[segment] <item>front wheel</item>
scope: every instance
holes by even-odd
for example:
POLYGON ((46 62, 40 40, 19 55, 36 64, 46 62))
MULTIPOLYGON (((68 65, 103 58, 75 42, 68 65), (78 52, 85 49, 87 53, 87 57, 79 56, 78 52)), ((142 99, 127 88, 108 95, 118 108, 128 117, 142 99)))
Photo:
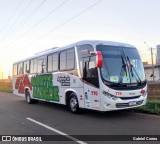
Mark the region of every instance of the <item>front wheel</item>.
POLYGON ((69 102, 68 103, 70 112, 74 113, 78 113, 79 111, 79 106, 77 97, 75 93, 71 93, 69 97, 69 102))

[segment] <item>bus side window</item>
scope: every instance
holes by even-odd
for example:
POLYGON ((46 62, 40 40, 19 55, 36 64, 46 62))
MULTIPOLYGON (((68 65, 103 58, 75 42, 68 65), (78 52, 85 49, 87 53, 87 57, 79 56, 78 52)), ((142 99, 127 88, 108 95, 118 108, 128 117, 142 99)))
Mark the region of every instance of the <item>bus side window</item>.
POLYGON ((52 72, 55 71, 53 72, 58 71, 58 67, 59 57, 58 53, 55 53, 48 55, 47 60, 47 64, 48 62, 47 67, 48 72, 52 72))
POLYGON ((30 68, 30 72, 33 73, 37 73, 37 59, 32 59, 31 61, 30 68))
POLYGON ((61 71, 66 70, 66 51, 62 51, 61 53, 60 51, 60 69, 61 71))
POLYGON ((48 72, 52 72, 53 66, 53 59, 52 61, 53 57, 52 54, 50 55, 48 55, 47 60, 47 64, 48 62, 47 67, 48 72))
POLYGON ((83 75, 84 80, 85 80, 90 83, 98 87, 99 87, 98 72, 95 62, 95 57, 91 57, 88 59, 92 59, 89 61, 85 61, 84 64, 84 77, 83 75))
POLYGON ((38 73, 45 73, 46 71, 46 63, 45 59, 41 59, 39 60, 38 61, 38 73))
POLYGON ((74 69, 75 65, 75 52, 74 48, 70 48, 72 49, 68 49, 67 52, 67 67, 66 65, 67 70, 71 70, 74 69))
POLYGON ((59 54, 58 53, 54 53, 53 56, 53 71, 58 71, 58 66, 59 58, 59 54))
POLYGON ((89 61, 88 57, 91 56, 89 54, 85 53, 84 53, 81 51, 88 49, 86 50, 93 51, 94 50, 92 46, 88 44, 84 44, 86 45, 81 45, 77 46, 78 60, 79 62, 80 74, 83 79, 84 71, 84 61, 89 61))
POLYGON ((83 79, 88 82, 98 87, 99 87, 98 72, 95 62, 96 62, 96 57, 94 56, 92 56, 88 53, 84 53, 83 50, 93 51, 94 50, 92 46, 88 44, 84 45, 81 45, 77 46, 77 48, 79 63, 80 72, 82 79, 83 79))
POLYGON ((66 50, 60 52, 60 71, 66 71, 73 70, 75 67, 75 52, 74 48, 70 48, 66 50))
POLYGON ((18 64, 18 74, 23 74, 23 63, 22 62, 18 64))
POLYGON ((14 64, 13 67, 13 75, 17 75, 17 64, 14 64))
POLYGON ((24 64, 24 74, 26 74, 30 73, 30 61, 28 60, 29 61, 25 61, 24 64))

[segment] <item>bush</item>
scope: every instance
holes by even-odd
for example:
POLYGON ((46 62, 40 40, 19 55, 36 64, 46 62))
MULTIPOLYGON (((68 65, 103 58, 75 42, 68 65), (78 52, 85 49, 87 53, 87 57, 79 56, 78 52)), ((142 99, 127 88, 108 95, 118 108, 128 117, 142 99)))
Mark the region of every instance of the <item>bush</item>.
POLYGON ((0 92, 12 92, 12 83, 10 82, 3 81, 5 82, 1 81, 0 82, 0 92))
POLYGON ((131 109, 131 111, 143 113, 154 114, 160 115, 160 101, 152 100, 148 101, 147 101, 146 105, 142 106, 137 108, 131 109))

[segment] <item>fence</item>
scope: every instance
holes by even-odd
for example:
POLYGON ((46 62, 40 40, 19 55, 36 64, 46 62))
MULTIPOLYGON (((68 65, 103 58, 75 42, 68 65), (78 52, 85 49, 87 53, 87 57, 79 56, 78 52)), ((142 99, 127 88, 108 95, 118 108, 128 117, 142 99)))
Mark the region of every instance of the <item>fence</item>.
POLYGON ((151 100, 160 100, 160 82, 148 82, 148 98, 151 100))

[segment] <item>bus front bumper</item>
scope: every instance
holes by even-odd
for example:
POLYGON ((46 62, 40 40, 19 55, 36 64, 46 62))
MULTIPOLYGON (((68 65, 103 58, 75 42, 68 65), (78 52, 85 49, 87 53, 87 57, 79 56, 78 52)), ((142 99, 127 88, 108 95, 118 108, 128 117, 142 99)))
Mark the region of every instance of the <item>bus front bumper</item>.
POLYGON ((147 96, 147 94, 144 98, 144 96, 140 96, 139 98, 131 99, 123 100, 119 98, 120 99, 114 100, 110 99, 106 97, 104 97, 104 100, 102 104, 101 111, 108 111, 117 110, 126 109, 138 107, 146 104, 147 96))

